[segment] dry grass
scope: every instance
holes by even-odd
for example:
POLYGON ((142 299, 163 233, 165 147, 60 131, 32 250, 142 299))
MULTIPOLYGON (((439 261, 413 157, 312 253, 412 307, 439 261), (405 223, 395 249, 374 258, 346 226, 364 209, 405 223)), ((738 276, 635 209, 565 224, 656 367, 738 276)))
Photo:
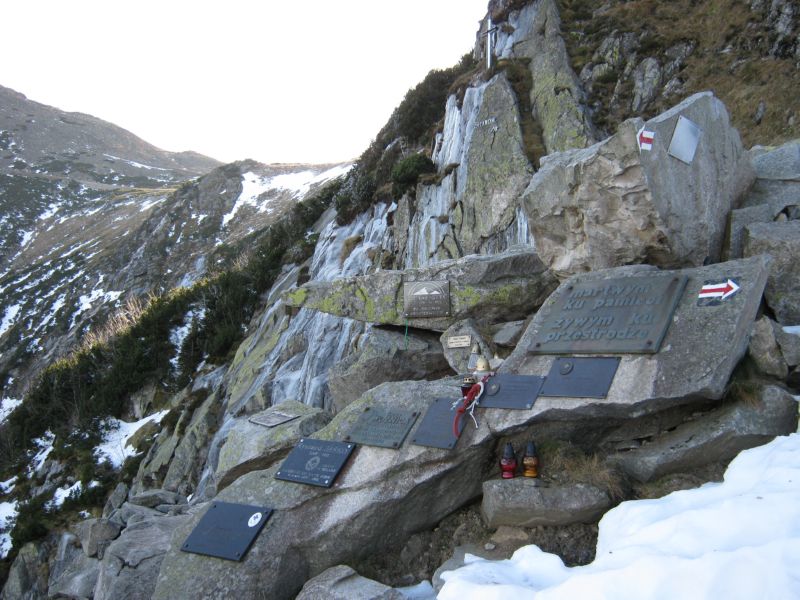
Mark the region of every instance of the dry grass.
POLYGON ((363 239, 363 235, 358 235, 347 238, 343 243, 343 244, 340 256, 340 262, 343 264, 350 255, 355 248, 363 239))
POLYGON ((538 448, 538 453, 540 457, 542 478, 561 484, 570 483, 586 483, 606 491, 613 502, 625 499, 626 491, 623 478, 618 472, 607 466, 602 458, 598 454, 587 455, 569 442, 548 441, 541 444, 538 448))
POLYGON ((156 298, 153 294, 145 301, 138 297, 132 297, 128 298, 124 306, 112 314, 103 325, 96 329, 93 329, 84 336, 81 343, 80 350, 87 350, 97 344, 106 344, 110 339, 122 334, 130 329, 140 318, 150 304, 156 298))

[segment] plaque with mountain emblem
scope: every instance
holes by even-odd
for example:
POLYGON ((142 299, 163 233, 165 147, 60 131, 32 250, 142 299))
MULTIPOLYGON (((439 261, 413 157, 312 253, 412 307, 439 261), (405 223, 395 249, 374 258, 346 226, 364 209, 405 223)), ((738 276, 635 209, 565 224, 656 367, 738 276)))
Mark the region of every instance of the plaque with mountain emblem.
POLYGON ((261 507, 214 501, 187 538, 181 547, 182 551, 200 554, 230 560, 241 561, 273 512, 273 509, 261 507))
POLYGON ((530 409, 538 396, 545 377, 507 374, 499 374, 489 378, 485 385, 484 393, 480 399, 479 406, 483 408, 518 409, 530 409))
POLYGON ((450 315, 450 304, 449 281, 422 281, 418 282, 404 282, 404 317, 409 318, 426 318, 445 317, 450 315))
POLYGON ((303 438, 291 451, 282 464, 275 476, 278 479, 323 487, 331 487, 352 453, 356 444, 343 442, 303 438))
POLYGON ((419 415, 417 411, 407 411, 383 407, 365 407, 361 414, 344 441, 367 445, 391 448, 399 448, 419 415))

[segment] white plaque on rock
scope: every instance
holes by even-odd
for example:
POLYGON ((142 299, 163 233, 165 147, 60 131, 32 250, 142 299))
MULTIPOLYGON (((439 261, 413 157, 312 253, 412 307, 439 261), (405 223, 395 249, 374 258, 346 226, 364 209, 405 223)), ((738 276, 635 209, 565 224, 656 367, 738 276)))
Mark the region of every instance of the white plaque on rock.
POLYGON ((699 141, 702 131, 694 122, 682 116, 680 116, 675 127, 668 151, 668 154, 688 164, 692 163, 699 141))
POLYGON ((463 348, 470 347, 471 343, 471 335, 461 335, 459 336, 451 336, 447 338, 447 344, 448 348, 463 348))

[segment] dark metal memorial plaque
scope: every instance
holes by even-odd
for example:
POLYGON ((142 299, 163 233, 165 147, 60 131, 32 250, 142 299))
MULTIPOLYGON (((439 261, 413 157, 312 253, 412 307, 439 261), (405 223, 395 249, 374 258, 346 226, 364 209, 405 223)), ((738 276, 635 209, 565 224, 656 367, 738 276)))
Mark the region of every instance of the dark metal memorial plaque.
POLYGON ((620 362, 620 357, 557 357, 554 362, 540 392, 541 396, 571 397, 582 398, 606 398, 620 362))
POLYGON ((580 282, 563 288, 559 295, 542 311, 543 319, 529 347, 529 352, 538 354, 623 353, 654 353, 658 352, 688 279, 686 276, 654 275, 641 277, 628 277, 580 282))
POLYGON ((354 425, 349 434, 345 437, 345 441, 374 446, 393 448, 399 448, 419 415, 419 413, 415 412, 392 409, 384 407, 366 407, 354 425))
MULTIPOLYGON (((417 445, 448 449, 452 449, 459 439, 453 435, 453 423, 456 413, 452 406, 454 400, 447 398, 438 398, 430 406, 413 437, 412 442, 417 445)), ((459 423, 459 436, 463 430, 466 420, 470 417, 463 415, 459 423)))
POLYGON ((492 377, 487 381, 484 393, 480 400, 479 406, 483 408, 522 409, 530 409, 538 396, 545 377, 505 374, 499 374, 492 377))
POLYGON ((331 487, 339 473, 347 461, 355 447, 355 443, 351 443, 303 438, 292 450, 282 464, 275 476, 278 479, 323 487, 331 487))
POLYGON ((408 318, 426 318, 445 317, 450 315, 450 304, 449 281, 422 281, 418 282, 404 282, 404 316, 408 318))
POLYGON ((248 419, 250 422, 271 428, 298 418, 300 416, 278 411, 272 411, 267 413, 254 415, 248 419))
POLYGON ((215 501, 200 520, 180 548, 184 551, 231 560, 239 561, 243 559, 247 551, 271 515, 273 509, 215 501))

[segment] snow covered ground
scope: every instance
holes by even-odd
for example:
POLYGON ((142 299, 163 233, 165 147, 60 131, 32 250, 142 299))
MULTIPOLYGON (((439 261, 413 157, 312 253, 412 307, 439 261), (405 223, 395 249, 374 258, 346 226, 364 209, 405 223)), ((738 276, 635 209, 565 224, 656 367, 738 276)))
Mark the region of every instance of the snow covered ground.
POLYGON ((115 419, 107 419, 106 424, 107 432, 104 438, 104 443, 95 448, 94 452, 98 462, 108 459, 115 468, 119 468, 126 458, 135 454, 135 449, 127 445, 128 440, 142 427, 150 421, 158 423, 169 411, 165 410, 146 417, 136 422, 126 422, 115 419))
POLYGON ((566 568, 560 558, 531 545, 520 549, 507 561, 489 561, 470 556, 465 567, 443 574, 446 583, 438 596, 440 600, 558 599, 671 600, 701 599, 712 600, 780 600, 800 598, 800 433, 776 438, 772 443, 743 452, 731 462, 722 483, 709 483, 697 489, 675 492, 661 499, 624 502, 606 514, 600 522, 596 558, 590 565, 566 568))

